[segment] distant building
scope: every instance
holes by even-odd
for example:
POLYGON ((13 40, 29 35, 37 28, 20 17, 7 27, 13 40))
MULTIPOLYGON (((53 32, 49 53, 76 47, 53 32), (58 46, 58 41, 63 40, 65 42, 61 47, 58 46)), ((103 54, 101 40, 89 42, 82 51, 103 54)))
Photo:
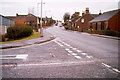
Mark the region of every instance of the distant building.
POLYGON ((101 15, 90 21, 90 27, 94 30, 111 30, 120 31, 120 8, 119 10, 115 10, 106 12, 101 15))
POLYGON ((4 16, 0 15, 0 35, 3 35, 7 33, 7 28, 10 27, 14 26, 14 21, 4 16))
POLYGON ((75 21, 75 27, 80 31, 85 31, 89 29, 89 21, 90 21, 98 16, 98 14, 93 14, 89 13, 89 8, 86 8, 86 11, 82 13, 82 16, 78 19, 75 21))
POLYGON ((54 23, 56 22, 51 18, 53 17, 50 18, 46 17, 44 18, 43 19, 43 26, 50 26, 54 23))
POLYGON ((70 20, 71 24, 69 25, 71 25, 72 29, 75 29, 75 21, 80 18, 80 13, 79 12, 75 12, 71 17, 71 22, 70 20))
MULTIPOLYGON (((36 29, 40 27, 40 22, 41 18, 29 13, 28 15, 20 15, 16 14, 16 16, 6 16, 11 19, 15 22, 15 26, 30 26, 34 28, 32 29, 36 29)), ((45 26, 49 26, 49 22, 54 20, 52 18, 51 16, 51 18, 45 17, 47 18, 42 18, 42 25, 45 26)))
POLYGON ((35 26, 37 26, 37 17, 32 14, 24 15, 20 15, 16 14, 16 16, 6 16, 9 18, 13 20, 14 20, 15 24, 15 26, 26 26, 26 25, 34 27, 35 26))

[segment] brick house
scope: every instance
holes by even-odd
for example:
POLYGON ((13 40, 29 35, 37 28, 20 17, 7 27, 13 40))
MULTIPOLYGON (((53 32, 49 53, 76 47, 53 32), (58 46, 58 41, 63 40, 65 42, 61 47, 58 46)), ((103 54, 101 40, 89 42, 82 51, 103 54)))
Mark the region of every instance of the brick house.
POLYGON ((92 30, 98 30, 96 31, 105 30, 111 30, 120 31, 120 22, 119 24, 120 20, 120 9, 118 10, 116 10, 105 12, 101 15, 90 21, 90 26, 92 30))
POLYGON ((0 35, 3 35, 7 33, 7 28, 10 27, 14 26, 14 21, 4 16, 0 15, 0 35))
POLYGON ((16 14, 16 16, 6 16, 11 19, 15 22, 15 26, 26 26, 26 25, 30 26, 34 27, 32 26, 37 26, 37 17, 32 14, 29 13, 28 15, 20 15, 16 14))
POLYGON ((72 29, 75 29, 75 21, 80 18, 80 13, 79 12, 75 12, 71 17, 71 19, 70 24, 72 29))
POLYGON ((85 31, 89 29, 89 21, 90 21, 99 15, 97 14, 93 14, 89 13, 89 8, 86 8, 86 11, 82 13, 82 16, 78 19, 75 21, 75 27, 80 31, 85 31))

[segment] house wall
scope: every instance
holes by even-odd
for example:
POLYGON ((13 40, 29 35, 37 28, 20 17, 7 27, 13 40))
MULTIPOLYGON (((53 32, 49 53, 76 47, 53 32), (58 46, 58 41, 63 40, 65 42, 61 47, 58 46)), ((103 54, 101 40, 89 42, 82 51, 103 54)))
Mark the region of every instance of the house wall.
POLYGON ((31 14, 27 14, 29 15, 16 15, 16 17, 12 19, 15 21, 15 26, 27 26, 25 25, 32 26, 36 26, 37 24, 37 17, 31 14))
POLYGON ((13 26, 14 26, 14 21, 5 17, 0 15, 0 35, 2 35, 6 33, 7 33, 7 28, 13 26))
POLYGON ((108 24, 108 25, 112 31, 113 30, 120 31, 120 10, 118 13, 111 18, 109 19, 108 24))
POLYGON ((25 23, 25 19, 23 18, 18 18, 20 17, 14 19, 15 23, 15 26, 25 26, 26 24, 25 23))
POLYGON ((108 22, 107 21, 104 21, 100 22, 95 22, 91 23, 90 27, 91 27, 92 30, 100 31, 101 30, 107 30, 108 26, 108 22))
POLYGON ((92 18, 90 14, 86 14, 84 15, 83 16, 77 23, 76 21, 76 26, 77 26, 81 27, 79 29, 82 31, 89 29, 89 21, 93 19, 93 16, 92 18), (82 19, 84 19, 84 22, 81 22, 82 19))

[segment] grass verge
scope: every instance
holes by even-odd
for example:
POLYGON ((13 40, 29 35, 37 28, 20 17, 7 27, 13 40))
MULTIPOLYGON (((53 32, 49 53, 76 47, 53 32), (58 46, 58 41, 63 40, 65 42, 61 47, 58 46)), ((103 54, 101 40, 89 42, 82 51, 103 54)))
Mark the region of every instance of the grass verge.
POLYGON ((28 40, 37 38, 41 37, 40 33, 38 32, 34 32, 33 34, 27 37, 26 37, 16 40, 9 41, 1 42, 0 43, 8 43, 15 42, 28 40))

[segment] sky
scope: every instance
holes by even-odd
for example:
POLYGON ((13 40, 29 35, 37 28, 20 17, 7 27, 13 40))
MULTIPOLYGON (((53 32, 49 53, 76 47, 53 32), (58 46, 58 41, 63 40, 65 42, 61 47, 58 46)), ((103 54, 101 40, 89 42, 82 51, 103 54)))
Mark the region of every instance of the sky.
MULTIPOLYGON (((71 16, 74 12, 80 12, 80 16, 84 10, 85 12, 86 7, 88 7, 90 12, 90 13, 94 14, 98 14, 100 11, 101 9, 102 13, 108 11, 118 9, 118 4, 120 1, 118 0, 42 0, 44 4, 43 5, 42 12, 44 18, 46 16, 51 17, 56 20, 61 20, 63 19, 63 15, 67 12, 69 12, 71 16)), ((37 15, 40 16, 41 11, 41 7, 39 3, 42 1, 40 0, 0 0, 0 14, 4 16, 16 16, 16 12, 17 13, 21 15, 28 15, 26 14, 31 13, 37 16, 37 15)))

